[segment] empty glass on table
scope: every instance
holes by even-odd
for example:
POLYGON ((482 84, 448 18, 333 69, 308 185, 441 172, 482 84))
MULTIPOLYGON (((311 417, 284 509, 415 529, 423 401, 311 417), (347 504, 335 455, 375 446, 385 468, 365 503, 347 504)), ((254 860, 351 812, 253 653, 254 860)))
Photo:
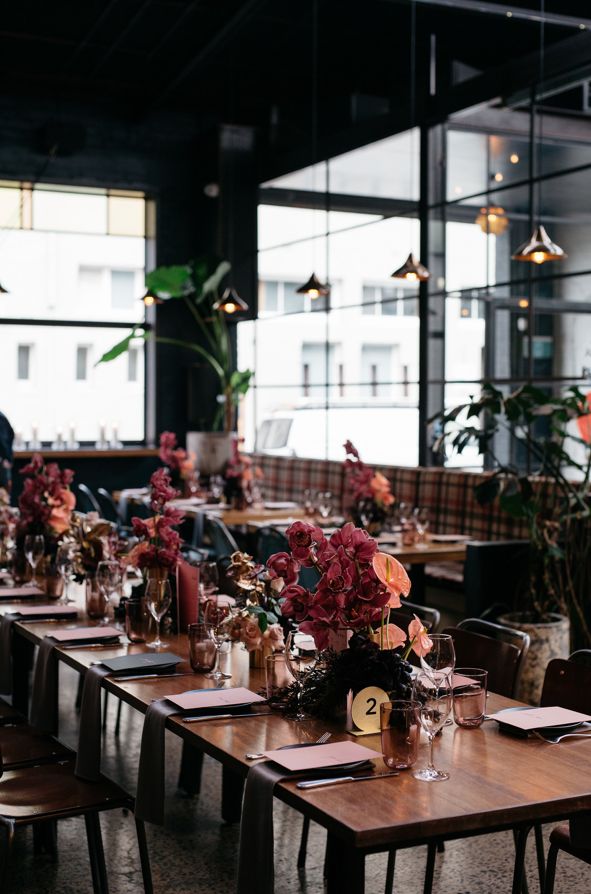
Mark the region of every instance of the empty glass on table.
POLYGON ((429 761, 428 766, 417 770, 412 774, 419 780, 431 782, 448 780, 448 773, 435 767, 433 754, 435 737, 442 728, 449 716, 452 709, 453 693, 451 674, 431 670, 430 672, 420 671, 415 679, 413 689, 413 699, 420 703, 419 717, 421 725, 427 734, 429 741, 429 761))
POLYGON ((322 519, 326 519, 329 518, 332 512, 333 502, 333 496, 331 491, 318 491, 317 496, 317 509, 322 519))
POLYGON ((206 603, 204 611, 204 622, 211 627, 211 635, 216 647, 216 661, 214 669, 206 675, 217 682, 223 679, 231 679, 231 674, 222 671, 220 667, 220 659, 222 650, 230 643, 231 635, 230 624, 233 614, 233 607, 227 600, 222 598, 218 599, 214 597, 209 599, 206 603))
POLYGON ((145 596, 148 609, 150 613, 156 622, 156 638, 152 641, 145 644, 157 651, 168 645, 160 639, 160 627, 162 619, 170 605, 172 597, 171 585, 168 579, 164 580, 157 578, 150 578, 146 585, 145 596))
POLYGON ((306 720, 307 716, 301 706, 301 696, 303 683, 307 675, 314 667, 318 660, 319 652, 312 637, 308 634, 296 632, 291 632, 287 638, 285 652, 287 666, 298 683, 298 708, 294 720, 306 720))
POLYGON ((43 535, 26 535, 24 543, 24 547, 25 555, 32 571, 30 586, 34 587, 38 585, 36 575, 37 567, 45 552, 45 539, 43 535))
POLYGON ((96 580, 103 602, 103 616, 100 623, 105 625, 110 623, 114 615, 114 602, 115 596, 119 594, 119 588, 121 584, 121 570, 119 564, 116 560, 104 560, 98 563, 96 574, 96 580))

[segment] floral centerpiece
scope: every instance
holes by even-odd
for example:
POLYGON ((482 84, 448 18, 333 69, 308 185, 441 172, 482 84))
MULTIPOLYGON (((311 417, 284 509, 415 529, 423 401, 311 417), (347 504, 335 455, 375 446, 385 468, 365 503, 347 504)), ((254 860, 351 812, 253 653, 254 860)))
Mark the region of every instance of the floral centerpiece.
POLYGON ((195 454, 177 446, 177 437, 173 432, 165 431, 160 434, 159 458, 167 468, 173 485, 178 488, 186 495, 190 493, 191 485, 195 483, 196 475, 196 458, 195 454))
POLYGON ((225 482, 224 495, 227 502, 237 508, 243 508, 248 504, 255 502, 260 498, 259 482, 263 479, 263 471, 254 464, 251 458, 240 451, 241 439, 235 438, 232 445, 232 456, 226 466, 224 474, 225 482))
POLYGON ((231 619, 230 635, 233 640, 242 642, 248 651, 262 650, 267 651, 281 650, 284 646, 284 632, 279 620, 281 616, 281 609, 277 595, 283 586, 283 580, 271 569, 266 569, 263 565, 256 563, 250 555, 242 552, 234 552, 231 557, 231 563, 226 572, 245 599, 245 603, 231 619))
POLYGON ((347 455, 344 461, 346 491, 348 503, 347 510, 349 515, 356 524, 361 526, 374 535, 380 532, 391 510, 394 500, 388 479, 379 472, 375 472, 361 460, 359 453, 350 440, 343 444, 347 455))
POLYGON ((75 474, 69 469, 60 469, 57 463, 45 463, 40 454, 34 454, 30 463, 20 471, 24 478, 23 489, 18 501, 20 516, 18 531, 18 540, 20 545, 26 535, 44 535, 46 539, 46 553, 55 552, 58 540, 70 529, 72 514, 76 501, 75 496, 69 487, 75 474))
POLYGON ((74 579, 80 583, 84 580, 95 576, 99 562, 112 557, 116 555, 119 541, 114 525, 110 522, 100 521, 88 514, 73 513, 69 535, 72 545, 72 551, 74 571, 74 579))
POLYGON ((140 540, 131 550, 126 557, 126 563, 141 569, 148 577, 164 579, 177 567, 180 556, 181 538, 176 528, 184 519, 184 514, 167 504, 178 495, 178 491, 172 486, 169 473, 164 469, 159 469, 151 475, 150 484, 151 491, 150 500, 150 507, 154 514, 151 518, 144 519, 132 517, 133 532, 140 540))
POLYGON ((377 685, 394 697, 407 697, 410 690, 410 667, 406 660, 412 649, 420 657, 431 649, 432 643, 422 622, 415 615, 406 632, 390 621, 390 611, 402 606, 401 597, 406 597, 410 591, 410 581, 404 567, 394 558, 378 551, 376 543, 366 531, 348 523, 326 539, 320 527, 296 521, 286 530, 290 552, 274 554, 267 562, 267 569, 275 581, 283 616, 296 622, 300 632, 310 634, 323 654, 316 667, 307 674, 299 697, 301 708, 322 717, 335 710, 350 690, 356 691, 368 685, 377 685), (299 569, 314 567, 319 575, 314 591, 299 584, 299 569), (343 643, 343 632, 349 648, 339 649, 333 647, 343 643))

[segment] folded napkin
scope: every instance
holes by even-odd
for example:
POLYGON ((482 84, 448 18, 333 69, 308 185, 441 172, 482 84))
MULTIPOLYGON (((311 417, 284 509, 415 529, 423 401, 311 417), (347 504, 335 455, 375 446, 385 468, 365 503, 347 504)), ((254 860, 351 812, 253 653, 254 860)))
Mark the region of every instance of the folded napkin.
POLYGON ((3 615, 0 619, 0 692, 5 693, 11 693, 12 689, 12 671, 11 654, 12 626, 14 622, 19 616, 17 612, 13 612, 3 615))
POLYGON ((98 665, 89 668, 85 674, 80 713, 79 733, 75 771, 75 775, 89 781, 97 781, 100 777, 101 747, 101 687, 103 678, 112 672, 109 668, 98 665))
POLYGON ((51 637, 45 636, 40 644, 34 672, 30 712, 30 724, 41 730, 52 734, 57 733, 58 721, 58 662, 55 650, 57 644, 51 637))
POLYGON ((273 806, 273 795, 275 784, 287 775, 285 770, 267 762, 263 762, 249 769, 245 787, 240 828, 239 858, 237 880, 237 894, 273 894, 274 888, 273 806))
POLYGON ((44 591, 35 586, 18 586, 16 587, 0 587, 0 599, 7 600, 18 598, 32 598, 44 595, 44 591))
POLYGON ((160 825, 164 824, 164 807, 165 785, 164 777, 165 765, 165 732, 166 720, 170 715, 179 713, 179 707, 162 698, 151 703, 146 712, 142 734, 135 809, 135 816, 139 819, 160 825))

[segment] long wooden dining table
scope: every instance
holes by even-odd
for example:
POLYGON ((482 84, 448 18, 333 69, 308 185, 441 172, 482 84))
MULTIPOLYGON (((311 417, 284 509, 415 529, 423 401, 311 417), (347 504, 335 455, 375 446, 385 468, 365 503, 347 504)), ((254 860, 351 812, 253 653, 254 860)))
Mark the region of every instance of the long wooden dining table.
MULTIPOLYGON (((411 771, 402 771, 399 776, 306 791, 297 789, 294 781, 283 780, 275 787, 275 796, 327 830, 327 894, 364 894, 364 856, 376 852, 520 827, 519 848, 524 849, 527 831, 535 821, 546 823, 591 809, 591 746, 581 739, 568 740, 556 747, 534 738, 515 738, 500 732, 496 723, 491 721, 474 730, 447 727, 435 745, 435 763, 450 772, 449 781, 433 785, 414 779, 411 771)), ((241 784, 252 765, 244 754, 263 751, 291 743, 312 742, 325 730, 331 730, 334 741, 350 738, 341 725, 317 720, 295 722, 275 712, 247 720, 221 719, 185 724, 180 716, 169 716, 166 728, 222 764, 228 778, 235 779, 233 819, 238 819, 241 784)), ((201 675, 120 682, 107 676, 103 681, 104 689, 143 714, 153 699, 214 684, 201 675)), ((13 669, 15 706, 26 710, 27 694, 26 678, 34 646, 53 629, 69 626, 72 622, 19 622, 13 628, 13 669)), ((60 661, 82 674, 97 660, 146 650, 146 646, 123 644, 106 648, 57 648, 60 661)), ((245 685, 255 691, 264 686, 263 671, 249 667, 248 656, 238 645, 232 657, 232 686, 245 685)), ((191 674, 185 636, 168 636, 168 649, 184 658, 177 670, 191 674)), ((487 707, 489 713, 518 703, 491 693, 487 707)), ((371 735, 357 741, 381 752, 379 735, 371 735)), ((513 894, 521 891, 520 871, 515 872, 512 884, 513 894)), ((419 762, 427 761, 426 741, 420 749, 419 762)), ((18 610, 18 604, 3 603, 2 611, 18 610)), ((385 769, 378 761, 376 771, 385 769)))

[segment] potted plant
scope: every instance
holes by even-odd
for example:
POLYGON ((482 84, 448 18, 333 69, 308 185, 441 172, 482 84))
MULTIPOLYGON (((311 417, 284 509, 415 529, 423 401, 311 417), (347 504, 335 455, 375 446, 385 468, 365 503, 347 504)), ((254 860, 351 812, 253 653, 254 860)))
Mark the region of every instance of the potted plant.
MULTIPOLYGON (((219 382, 218 408, 211 429, 218 437, 192 437, 190 447, 199 457, 201 471, 207 474, 220 471, 231 456, 231 434, 234 428, 235 412, 241 396, 247 393, 252 375, 252 370, 239 371, 235 367, 234 353, 225 312, 216 308, 219 298, 220 284, 231 268, 226 260, 215 265, 207 259, 199 258, 181 265, 161 266, 146 274, 145 282, 149 293, 158 303, 174 300, 184 301, 193 322, 194 340, 188 332, 187 337, 175 338, 151 334, 145 324, 137 324, 126 337, 103 355, 97 363, 109 362, 129 350, 135 339, 153 337, 157 342, 189 350, 208 363, 219 382)), ((191 435, 210 435, 198 432, 191 435)))
POLYGON ((476 445, 480 453, 488 456, 494 465, 492 472, 475 486, 476 499, 483 505, 497 501, 501 509, 527 524, 530 543, 528 562, 515 610, 499 618, 500 622, 519 627, 530 634, 531 644, 522 682, 522 697, 536 701, 548 661, 555 657, 567 657, 571 646, 569 627, 572 627, 572 645, 591 648, 590 612, 587 597, 591 580, 591 505, 590 501, 591 431, 588 399, 577 387, 570 387, 560 396, 551 396, 545 391, 528 383, 507 396, 487 382, 479 396, 433 417, 443 426, 443 432, 433 448, 438 451, 445 440, 460 454, 468 445, 476 445), (495 452, 495 437, 503 432, 514 448, 517 463, 502 461, 495 452))

